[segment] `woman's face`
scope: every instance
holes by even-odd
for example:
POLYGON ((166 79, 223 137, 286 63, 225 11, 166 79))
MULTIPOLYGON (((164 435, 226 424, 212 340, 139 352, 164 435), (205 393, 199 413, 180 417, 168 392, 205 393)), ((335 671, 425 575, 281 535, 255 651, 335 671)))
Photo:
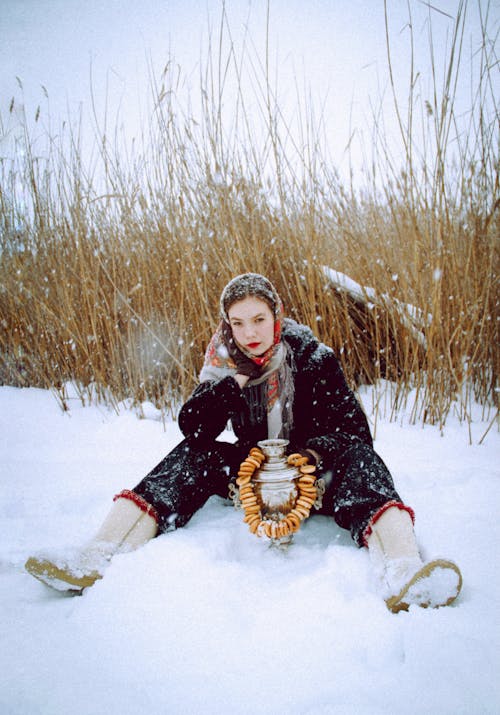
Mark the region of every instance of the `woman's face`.
POLYGON ((263 300, 254 296, 248 296, 243 299, 232 304, 228 310, 228 316, 234 339, 247 352, 255 356, 260 356, 274 344, 274 316, 268 304, 263 300))

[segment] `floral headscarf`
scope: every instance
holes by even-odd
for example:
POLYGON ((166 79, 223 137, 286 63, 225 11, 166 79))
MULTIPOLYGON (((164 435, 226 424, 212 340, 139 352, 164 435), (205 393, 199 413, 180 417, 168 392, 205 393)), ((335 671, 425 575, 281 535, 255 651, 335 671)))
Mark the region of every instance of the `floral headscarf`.
POLYGON ((248 273, 236 277, 226 285, 221 295, 220 304, 222 319, 206 350, 204 365, 200 374, 200 381, 216 379, 236 374, 236 365, 229 355, 224 340, 224 321, 229 325, 228 311, 232 304, 249 296, 254 296, 263 300, 268 304, 274 315, 274 335, 273 344, 262 356, 253 356, 240 346, 240 350, 261 368, 261 375, 257 378, 250 379, 245 387, 243 393, 267 381, 267 389, 263 393, 266 404, 269 437, 283 436, 289 431, 292 421, 293 383, 290 367, 286 358, 289 352, 288 347, 281 339, 284 315, 282 302, 276 290, 270 281, 260 274, 248 273))

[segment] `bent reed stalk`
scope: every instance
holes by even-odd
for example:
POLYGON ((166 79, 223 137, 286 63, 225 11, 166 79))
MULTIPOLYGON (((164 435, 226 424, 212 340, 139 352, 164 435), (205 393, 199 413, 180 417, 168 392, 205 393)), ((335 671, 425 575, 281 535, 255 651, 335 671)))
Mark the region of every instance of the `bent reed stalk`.
POLYGON ((99 399, 115 403, 130 397, 137 406, 148 400, 171 415, 193 389, 208 341, 217 324, 219 292, 232 276, 247 271, 262 272, 273 281, 284 300, 287 314, 312 326, 318 337, 335 349, 351 386, 390 380, 392 416, 412 397, 413 419, 443 425, 453 404, 458 405, 460 419, 468 419, 472 398, 485 405, 487 419, 494 408, 498 373, 497 299, 499 214, 498 111, 486 112, 492 101, 493 49, 484 41, 480 82, 471 105, 469 131, 454 140, 454 161, 448 160, 449 134, 455 123, 451 85, 459 66, 458 48, 464 20, 459 11, 444 91, 449 100, 421 109, 428 155, 414 149, 414 130, 417 101, 412 93, 407 124, 397 110, 405 149, 404 167, 396 167, 382 130, 374 118, 374 168, 364 189, 344 185, 326 159, 312 111, 301 110, 299 137, 285 121, 265 67, 247 57, 236 58, 232 44, 226 58, 209 56, 200 80, 200 110, 195 119, 178 98, 180 79, 170 62, 158 81, 151 75, 153 110, 140 150, 104 133, 95 117, 99 153, 84 163, 80 129, 36 140, 25 122, 19 135, 16 160, 1 159, 0 223, 0 383, 53 389, 66 408, 65 384, 74 382, 83 401, 99 399), (238 82, 246 60, 262 97, 257 125, 253 124, 239 83, 230 128, 223 120, 224 89, 231 67, 238 82), (329 279, 324 267, 343 273, 366 289, 365 300, 356 300, 329 279), (400 306, 408 305, 418 317, 419 331, 413 330, 400 306))

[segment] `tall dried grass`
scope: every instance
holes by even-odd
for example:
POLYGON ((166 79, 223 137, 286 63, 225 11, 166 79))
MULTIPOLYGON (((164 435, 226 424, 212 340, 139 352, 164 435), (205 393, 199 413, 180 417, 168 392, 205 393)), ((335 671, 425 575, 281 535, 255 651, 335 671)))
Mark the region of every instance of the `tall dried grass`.
MULTIPOLYGON (((396 104, 405 151, 404 165, 395 164, 381 127, 373 120, 377 147, 368 181, 362 190, 342 184, 323 151, 312 111, 302 113, 298 139, 281 113, 266 67, 261 68, 248 57, 208 57, 200 82, 200 110, 195 119, 178 100, 179 76, 169 63, 159 79, 150 77, 154 106, 141 148, 123 147, 119 135, 104 133, 96 117, 99 152, 85 163, 78 126, 65 135, 34 138, 25 125, 15 160, 1 159, 0 224, 0 381, 4 384, 50 387, 66 407, 65 384, 76 383, 83 399, 151 401, 171 413, 193 388, 208 340, 218 321, 218 296, 225 283, 236 274, 250 270, 267 274, 277 285, 289 315, 311 325, 320 338, 334 347, 353 386, 386 378, 392 382, 391 405, 394 415, 412 394, 414 418, 443 424, 455 399, 459 401, 461 417, 467 418, 471 397, 493 407, 498 374, 497 296, 499 215, 498 113, 492 87, 497 62, 485 29, 479 85, 471 101, 469 131, 454 138, 452 162, 449 139, 455 124, 453 89, 460 68, 464 13, 460 8, 443 88, 435 78, 435 105, 422 107, 413 92, 417 80, 412 76, 407 118, 396 104), (234 120, 230 129, 221 117, 226 76, 232 70, 237 78, 244 61, 250 61, 261 95, 259 126, 253 125, 241 89, 234 102, 234 120), (322 267, 337 269, 370 290, 361 301, 330 282, 322 267), (427 151, 417 149, 414 137, 419 114, 427 151), (409 325, 406 305, 415 306, 414 323, 409 325)), ((389 66, 392 72, 388 31, 389 66)))

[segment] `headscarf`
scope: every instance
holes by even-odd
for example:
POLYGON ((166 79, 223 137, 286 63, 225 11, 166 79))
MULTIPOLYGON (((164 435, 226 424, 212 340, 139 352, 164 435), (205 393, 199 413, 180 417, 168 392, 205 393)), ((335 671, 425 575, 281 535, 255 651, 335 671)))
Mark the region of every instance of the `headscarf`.
POLYGON ((272 346, 261 356, 253 356, 240 346, 240 350, 261 368, 261 374, 257 377, 249 380, 243 390, 253 421, 257 420, 259 414, 267 413, 268 431, 268 438, 283 437, 287 438, 293 422, 293 398, 294 386, 289 347, 281 339, 284 314, 282 302, 275 288, 269 280, 259 274, 247 273, 235 277, 223 289, 220 300, 220 310, 222 319, 206 350, 204 365, 200 373, 200 381, 215 380, 236 375, 236 366, 228 353, 223 336, 224 321, 229 324, 228 311, 232 304, 251 296, 264 300, 270 308, 274 317, 274 337, 272 346), (261 388, 265 382, 265 389, 261 388))

